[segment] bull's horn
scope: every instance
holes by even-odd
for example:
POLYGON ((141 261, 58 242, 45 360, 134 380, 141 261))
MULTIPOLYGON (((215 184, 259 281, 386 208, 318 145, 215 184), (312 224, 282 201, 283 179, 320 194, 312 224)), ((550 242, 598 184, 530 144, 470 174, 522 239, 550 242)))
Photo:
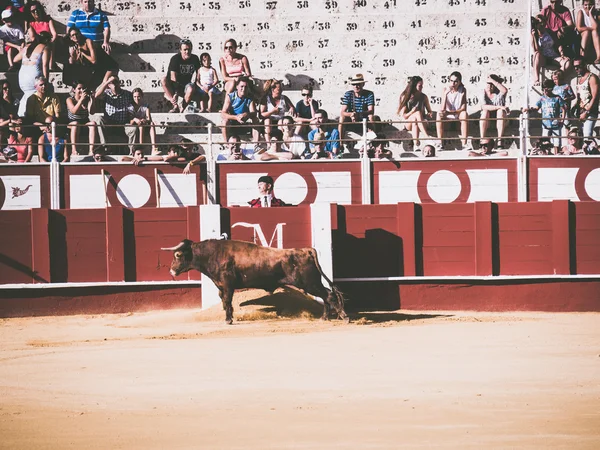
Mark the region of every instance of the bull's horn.
POLYGON ((161 250, 166 251, 177 251, 184 247, 185 246, 185 242, 182 242, 176 246, 169 248, 161 248, 161 250))
POLYGON ((224 232, 222 233, 221 234, 219 238, 221 240, 228 240, 229 238, 228 234, 224 232))

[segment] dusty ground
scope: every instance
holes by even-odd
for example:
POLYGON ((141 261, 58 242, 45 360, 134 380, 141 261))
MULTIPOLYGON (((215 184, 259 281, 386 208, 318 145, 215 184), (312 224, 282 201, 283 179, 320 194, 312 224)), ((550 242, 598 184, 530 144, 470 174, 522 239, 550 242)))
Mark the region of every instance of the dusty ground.
MULTIPOLYGON (((313 320, 320 306, 277 294, 235 311, 246 318, 226 327, 221 310, 151 312, 146 314, 7 319, 0 322, 0 449, 80 449, 137 448, 276 449, 487 448, 531 448, 600 449, 600 314, 563 314, 517 313, 510 314, 409 312, 354 314, 351 325, 313 320)), ((237 303, 250 299, 241 295, 237 303)))

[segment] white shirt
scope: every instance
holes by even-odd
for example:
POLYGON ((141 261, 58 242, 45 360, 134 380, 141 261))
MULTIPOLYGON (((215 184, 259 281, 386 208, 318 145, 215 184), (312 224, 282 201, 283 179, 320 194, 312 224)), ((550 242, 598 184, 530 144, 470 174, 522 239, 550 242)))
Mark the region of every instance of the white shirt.
POLYGON ((272 194, 268 194, 268 195, 261 196, 261 206, 264 207, 271 207, 272 194))

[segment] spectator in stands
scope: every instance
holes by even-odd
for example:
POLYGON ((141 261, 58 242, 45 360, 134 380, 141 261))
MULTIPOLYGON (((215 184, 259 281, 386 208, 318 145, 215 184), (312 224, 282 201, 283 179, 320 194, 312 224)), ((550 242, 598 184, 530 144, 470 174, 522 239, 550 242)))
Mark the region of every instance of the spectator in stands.
POLYGON ((199 92, 199 112, 213 112, 213 99, 215 95, 220 95, 221 91, 216 87, 219 82, 219 78, 217 72, 211 64, 211 58, 209 54, 205 52, 200 55, 201 66, 198 70, 196 78, 196 82, 200 89, 199 92))
POLYGON ((33 142, 32 138, 23 134, 22 123, 22 119, 15 119, 12 124, 8 139, 8 146, 14 148, 17 154, 17 162, 30 162, 33 155, 33 142))
POLYGON ((220 59, 219 63, 222 77, 225 84, 225 90, 228 95, 233 92, 240 78, 244 77, 252 80, 252 74, 247 56, 237 53, 238 44, 234 39, 228 39, 224 45, 224 54, 220 59))
POLYGON ((542 15, 532 18, 531 37, 531 44, 534 52, 533 67, 534 86, 539 86, 542 68, 546 67, 554 61, 559 64, 562 71, 565 72, 569 70, 571 66, 571 61, 565 52, 565 48, 560 42, 556 36, 546 25, 546 20, 542 15))
POLYGON ((584 142, 581 134, 576 128, 569 131, 567 135, 567 145, 563 146, 559 153, 564 155, 583 154, 583 148, 584 142))
POLYGON ((302 159, 309 159, 313 160, 318 159, 331 159, 334 157, 332 153, 325 150, 326 140, 325 134, 318 131, 313 134, 313 138, 310 142, 310 148, 303 153, 302 159))
POLYGON ((17 69, 14 63, 14 58, 20 51, 23 46, 24 40, 25 39, 23 31, 20 25, 14 23, 13 13, 11 9, 5 9, 1 14, 2 21, 4 22, 4 25, 0 26, 0 39, 2 39, 4 43, 4 51, 7 57, 9 67, 8 71, 11 72, 17 69))
MULTIPOLYGON (((222 133, 224 141, 228 143, 228 127, 234 125, 247 124, 251 124, 255 125, 251 130, 254 142, 257 144, 259 140, 259 132, 256 126, 258 125, 257 113, 255 103, 249 95, 249 79, 245 77, 240 77, 237 82, 235 91, 226 95, 221 113, 222 121, 222 133)), ((235 135, 247 129, 237 128, 235 135)))
MULTIPOLYGON (((104 98, 104 115, 100 120, 100 141, 105 144, 109 141, 114 142, 118 141, 120 137, 124 137, 124 125, 129 124, 131 114, 130 109, 133 103, 132 93, 121 88, 120 81, 117 76, 111 76, 96 89, 95 95, 95 99, 104 98)), ((117 148, 115 152, 122 151, 117 148)))
POLYGON ((508 151, 494 151, 496 144, 495 139, 486 139, 481 140, 480 146, 482 147, 480 151, 471 150, 468 155, 472 157, 493 156, 508 156, 508 151))
POLYGON ((79 162, 97 162, 95 163, 104 162, 116 162, 116 159, 106 154, 106 147, 101 145, 94 148, 91 154, 81 159, 79 162))
POLYGON ((0 145, 5 145, 8 135, 8 130, 7 126, 18 117, 17 112, 12 95, 12 90, 8 80, 1 80, 0 85, 2 88, 2 95, 0 98, 0 145))
POLYGON ((49 72, 49 61, 50 59, 49 50, 46 44, 46 34, 39 35, 31 28, 27 31, 29 42, 20 52, 15 58, 15 62, 22 61, 19 71, 19 85, 23 94, 18 111, 20 117, 25 116, 28 98, 36 92, 36 79, 42 76, 47 80, 49 72))
POLYGON ((62 116, 62 107, 61 102, 57 95, 51 92, 52 87, 44 76, 39 76, 35 78, 35 92, 27 99, 25 117, 29 123, 39 126, 43 132, 46 128, 46 119, 59 120, 62 116))
POLYGON ((34 29, 38 35, 43 32, 46 32, 50 34, 50 40, 48 44, 50 55, 50 61, 49 63, 51 68, 54 66, 53 61, 55 40, 56 42, 58 35, 55 28, 53 19, 47 14, 43 5, 39 1, 35 0, 26 4, 24 8, 24 13, 28 26, 34 29))
MULTIPOLYGON (((44 119, 44 130, 38 141, 38 156, 40 162, 49 162, 53 161, 53 144, 51 128, 54 120, 50 115, 44 119)), ((68 161, 68 155, 66 142, 64 138, 60 137, 60 133, 56 132, 54 139, 54 143, 56 148, 56 160, 59 162, 64 162, 68 161)))
POLYGON ((243 152, 241 146, 241 141, 238 135, 233 135, 229 137, 227 148, 229 152, 227 156, 227 160, 232 161, 242 161, 251 160, 243 152))
POLYGON ((543 136, 548 136, 552 137, 552 142, 554 146, 554 153, 556 153, 561 146, 561 132, 563 125, 563 120, 566 115, 567 110, 566 103, 558 96, 553 93, 555 85, 552 80, 545 80, 542 85, 543 89, 543 94, 537 102, 535 107, 523 108, 523 112, 527 112, 532 110, 541 111, 542 119, 542 132, 543 136))
POLYGON ((96 89, 99 84, 117 73, 110 68, 110 65, 106 66, 97 59, 96 52, 92 40, 84 36, 78 28, 74 27, 68 31, 69 45, 69 55, 68 64, 64 64, 63 79, 63 83, 67 85, 73 85, 74 82, 81 81, 92 89, 96 89))
POLYGON ((373 157, 377 159, 392 159, 392 153, 389 147, 389 142, 384 134, 379 133, 376 138, 372 143, 373 157))
POLYGON ((437 133, 440 143, 438 144, 439 148, 443 148, 444 144, 443 138, 444 134, 444 121, 453 120, 459 120, 461 129, 460 134, 463 150, 470 150, 473 148, 467 145, 468 126, 467 103, 467 91, 462 82, 462 74, 457 71, 451 73, 449 79, 450 85, 444 88, 441 98, 441 106, 436 123, 437 133))
POLYGON ((265 82, 263 88, 265 95, 260 105, 260 115, 264 122, 265 138, 265 142, 270 142, 271 134, 271 124, 277 124, 285 116, 296 116, 295 108, 289 98, 283 94, 283 88, 281 80, 270 79, 265 82))
POLYGON ((294 154, 289 151, 283 149, 282 145, 283 143, 283 134, 280 130, 273 128, 271 135, 269 148, 264 152, 260 154, 255 156, 254 158, 262 161, 281 160, 290 160, 294 158, 294 154))
POLYGON ((535 156, 550 155, 554 154, 554 146, 548 137, 542 137, 536 141, 533 148, 529 150, 529 156, 535 156))
POLYGON ((193 151, 188 145, 187 147, 182 145, 181 148, 182 149, 179 154, 179 160, 188 161, 190 162, 186 166, 183 171, 184 174, 188 174, 191 173, 191 167, 201 162, 206 161, 206 155, 201 155, 193 151))
POLYGON ((325 135, 324 139, 325 141, 324 148, 334 156, 338 156, 340 152, 339 132, 333 123, 329 123, 328 114, 324 109, 320 109, 315 112, 314 124, 316 128, 310 131, 308 136, 309 144, 312 148, 312 142, 316 133, 320 132, 325 135))
MULTIPOLYGON (((362 74, 357 74, 348 80, 353 89, 346 92, 342 98, 342 103, 339 121, 338 129, 340 137, 348 137, 354 140, 359 140, 363 133, 362 125, 361 123, 363 119, 373 120, 375 105, 374 92, 364 89, 366 82, 362 74), (346 125, 345 122, 351 122, 346 125)), ((347 147, 354 147, 351 143, 347 147)))
POLYGON ((599 93, 599 79, 597 75, 591 73, 581 57, 575 57, 573 64, 577 77, 573 82, 576 95, 575 106, 576 113, 583 124, 583 133, 584 137, 592 136, 594 124, 598 117, 599 104, 600 98, 599 93))
POLYGON ((559 96, 564 100, 567 105, 570 105, 571 103, 576 97, 570 85, 570 84, 564 82, 564 72, 561 70, 555 70, 552 75, 552 79, 555 84, 553 91, 553 93, 559 96))
POLYGON ((598 28, 598 17, 600 13, 595 7, 595 0, 583 0, 581 8, 576 11, 575 26, 581 37, 580 50, 580 55, 587 61, 592 61, 595 63, 600 63, 600 36, 598 28))
POLYGON ((192 53, 192 42, 188 39, 182 39, 179 43, 179 52, 171 58, 166 76, 162 78, 161 82, 166 99, 172 104, 172 109, 168 112, 172 113, 183 112, 187 106, 197 94, 199 88, 192 80, 194 76, 199 70, 202 65, 198 56, 192 53), (179 105, 180 97, 182 102, 181 107, 179 105))
POLYGON ((94 0, 81 0, 82 5, 82 9, 74 9, 67 22, 67 35, 70 29, 74 27, 78 28, 85 37, 91 39, 96 49, 97 55, 101 49, 109 56, 111 51, 110 37, 111 33, 109 21, 106 13, 96 8, 94 0))
POLYGON ((577 38, 575 32, 575 28, 570 10, 563 5, 563 0, 549 0, 549 4, 542 9, 538 17, 542 17, 548 29, 554 33, 558 41, 558 45, 563 47, 567 56, 575 56, 574 49, 577 38))
POLYGON ((153 155, 158 153, 158 149, 156 145, 156 134, 155 125, 152 119, 150 109, 147 104, 143 102, 143 91, 139 88, 135 88, 132 92, 132 103, 129 108, 130 115, 129 126, 125 126, 125 132, 128 137, 131 152, 137 139, 139 144, 143 144, 145 140, 145 136, 149 136, 153 155))
POLYGON ((422 156, 426 158, 433 157, 437 156, 436 155, 436 151, 435 146, 427 144, 429 145, 425 145, 422 150, 422 156))
POLYGON ((247 203, 253 208, 264 207, 276 207, 291 206, 274 196, 273 191, 274 182, 272 177, 267 175, 259 177, 258 184, 259 198, 253 200, 247 203))
POLYGON ((296 134, 295 135, 296 128, 294 120, 291 116, 285 116, 280 122, 279 128, 283 134, 282 150, 292 152, 294 160, 300 158, 306 149, 306 145, 302 137, 296 134))
POLYGON ((401 128, 405 128, 411 134, 415 148, 420 147, 420 133, 422 133, 424 138, 429 139, 430 137, 427 131, 425 120, 432 118, 432 112, 428 96, 423 93, 423 79, 418 76, 409 77, 408 84, 400 96, 397 114, 402 120, 408 123, 401 123, 401 128))
POLYGON ((71 156, 78 155, 77 145, 80 128, 84 126, 88 127, 89 156, 92 154, 94 148, 96 133, 96 123, 90 119, 90 113, 94 113, 94 103, 95 97, 91 91, 81 82, 77 82, 72 90, 71 95, 66 101, 70 132, 71 152, 71 156))
POLYGON ((506 119, 510 112, 510 108, 506 106, 506 97, 508 90, 504 85, 504 81, 499 75, 491 74, 487 79, 486 85, 483 91, 481 101, 480 132, 481 138, 485 138, 489 125, 490 117, 495 116, 498 139, 497 144, 498 148, 503 148, 502 138, 504 134, 506 119))
POLYGON ((313 88, 309 85, 304 85, 301 89, 301 93, 302 99, 298 101, 295 108, 297 116, 296 117, 297 126, 295 132, 295 134, 305 138, 307 137, 309 132, 314 128, 312 125, 315 119, 315 115, 319 108, 317 101, 313 99, 313 88))

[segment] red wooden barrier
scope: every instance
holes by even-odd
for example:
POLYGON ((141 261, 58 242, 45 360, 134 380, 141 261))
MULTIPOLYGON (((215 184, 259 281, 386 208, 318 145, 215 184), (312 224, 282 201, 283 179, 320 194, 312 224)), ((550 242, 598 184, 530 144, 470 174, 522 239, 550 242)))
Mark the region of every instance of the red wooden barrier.
POLYGON ((529 201, 538 201, 567 200, 578 201, 600 201, 600 158, 590 156, 580 157, 566 156, 564 157, 532 157, 528 159, 529 201))
POLYGON ((36 164, 28 163, 26 164, 14 164, 0 165, 0 210, 30 209, 33 208, 50 208, 50 164, 36 164))

